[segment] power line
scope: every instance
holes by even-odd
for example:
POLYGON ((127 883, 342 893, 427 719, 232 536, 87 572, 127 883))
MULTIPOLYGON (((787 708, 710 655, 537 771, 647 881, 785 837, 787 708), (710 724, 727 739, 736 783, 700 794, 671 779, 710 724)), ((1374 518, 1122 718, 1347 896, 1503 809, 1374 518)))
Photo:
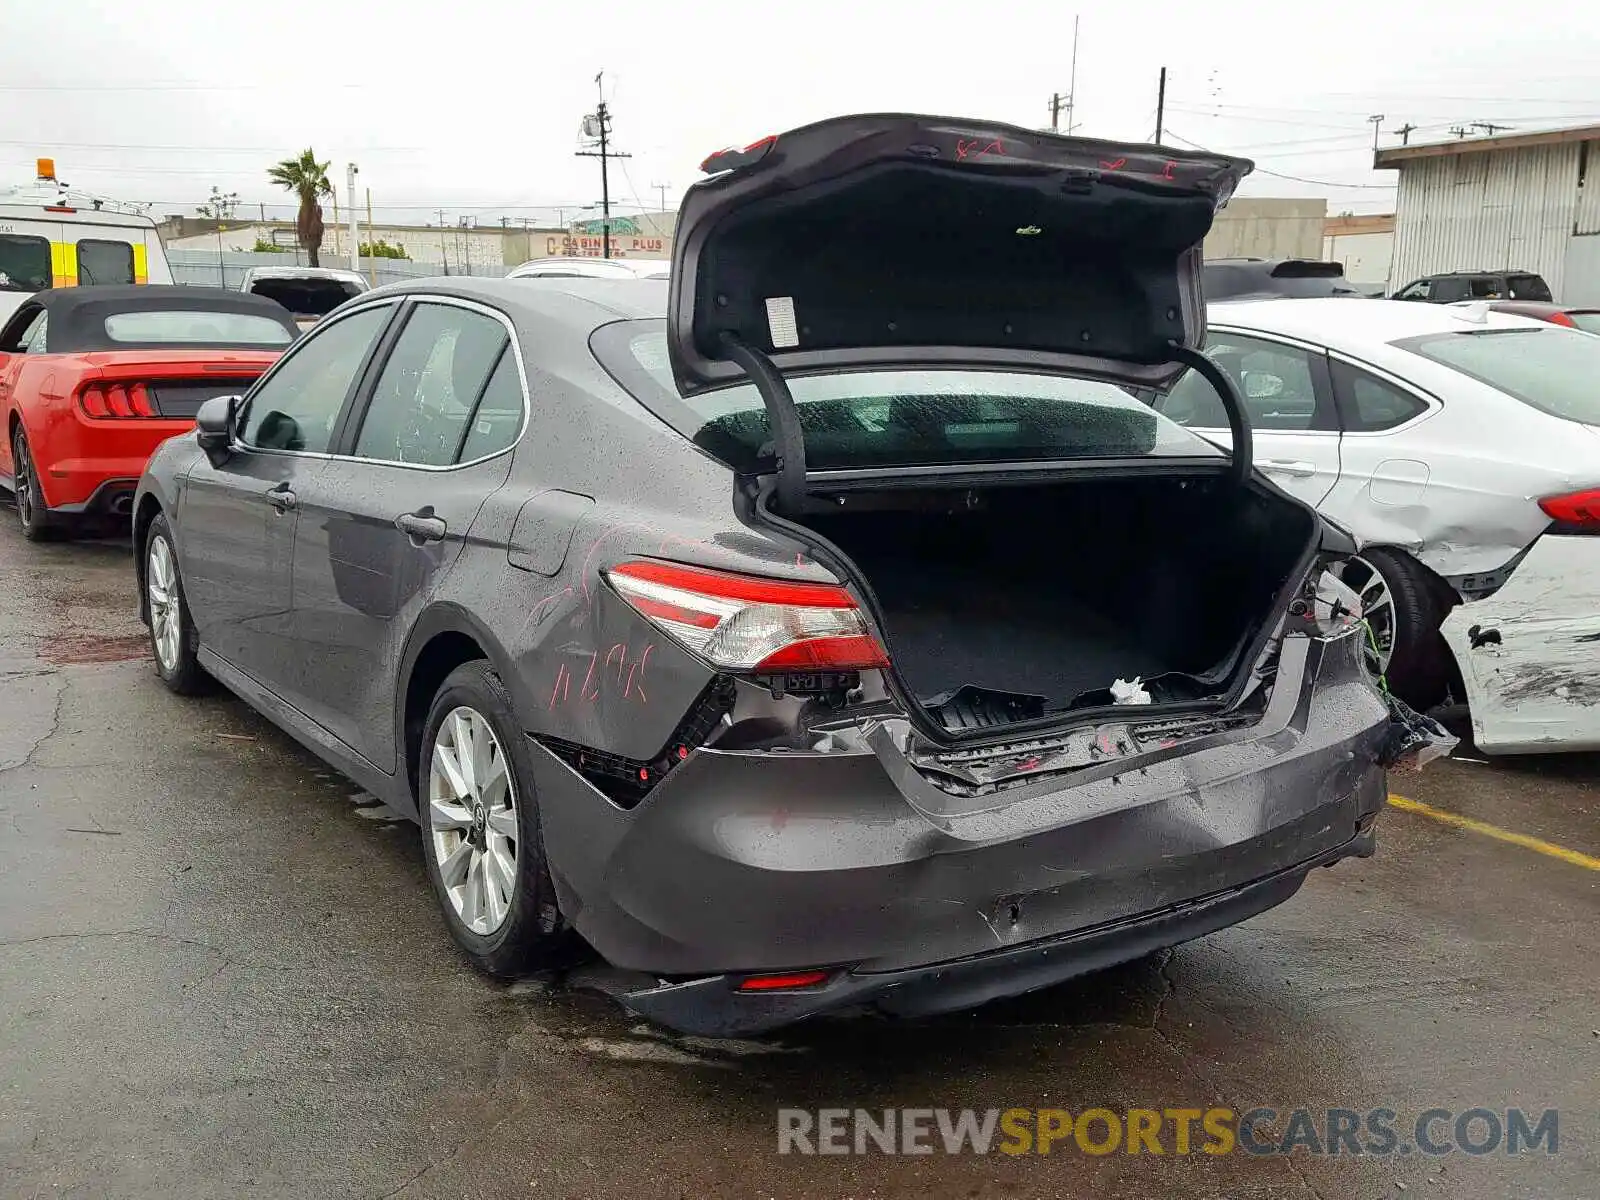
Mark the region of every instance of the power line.
MULTIPOLYGON (((1398 185, 1378 184, 1348 184, 1331 181, 1311 179, 1269 170, 1258 165, 1255 169, 1256 173, 1282 179, 1319 186, 1342 189, 1379 190, 1397 190, 1398 185)), ((1175 133, 1169 127, 1166 131, 1167 135, 1189 147, 1208 153, 1219 153, 1209 148, 1175 133)))

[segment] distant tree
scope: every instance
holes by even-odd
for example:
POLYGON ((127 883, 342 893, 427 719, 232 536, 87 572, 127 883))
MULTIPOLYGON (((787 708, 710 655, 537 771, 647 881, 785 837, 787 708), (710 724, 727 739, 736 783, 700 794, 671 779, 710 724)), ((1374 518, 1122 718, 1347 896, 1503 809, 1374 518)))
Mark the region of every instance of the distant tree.
POLYGON ((268 175, 270 181, 297 196, 299 204, 296 227, 299 244, 306 249, 310 266, 320 266, 319 251, 325 234, 320 198, 333 196, 333 188, 326 174, 332 162, 317 162, 313 149, 308 147, 298 157, 284 160, 269 168, 268 175))
POLYGON ((365 257, 406 260, 411 259, 409 254, 401 244, 391 245, 381 238, 374 243, 359 243, 359 256, 365 257))
POLYGON ((287 253, 284 247, 277 245, 266 239, 258 237, 252 249, 253 253, 287 253))
POLYGON ((208 202, 196 207, 197 214, 205 218, 226 221, 233 220, 239 203, 238 193, 223 193, 213 184, 208 202))

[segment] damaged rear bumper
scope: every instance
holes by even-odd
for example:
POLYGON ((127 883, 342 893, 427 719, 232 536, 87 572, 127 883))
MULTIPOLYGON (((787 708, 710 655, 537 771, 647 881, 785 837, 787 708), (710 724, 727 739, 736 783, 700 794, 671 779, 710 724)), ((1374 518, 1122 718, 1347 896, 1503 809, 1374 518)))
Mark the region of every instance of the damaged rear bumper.
POLYGON ((1258 723, 1159 750, 1040 777, 983 795, 957 795, 934 786, 886 737, 866 737, 857 748, 827 752, 696 751, 632 810, 612 805, 560 759, 534 744, 535 778, 547 855, 564 914, 608 961, 662 982, 624 997, 639 1010, 680 1028, 752 1029, 798 1016, 892 991, 906 1003, 969 959, 991 965, 969 993, 965 966, 957 992, 985 998, 1035 987, 1222 927, 1287 898, 1310 867, 1370 850, 1370 825, 1387 797, 1380 756, 1389 714, 1362 669, 1359 636, 1285 639, 1272 698, 1258 723), (818 968, 838 972, 820 991, 730 998, 729 976, 818 968), (690 1015, 697 996, 709 1006, 704 1019, 690 1015))
POLYGON ((748 993, 737 991, 738 977, 717 976, 617 993, 617 998, 632 1011, 679 1032, 709 1036, 740 1036, 768 1031, 818 1014, 865 1005, 899 1016, 914 1017, 961 1010, 1047 987, 1230 927, 1286 901, 1296 893, 1311 870, 1350 857, 1369 857, 1375 849, 1374 813, 1362 831, 1344 843, 1305 862, 1237 888, 1127 920, 949 962, 885 972, 845 971, 817 989, 748 993))

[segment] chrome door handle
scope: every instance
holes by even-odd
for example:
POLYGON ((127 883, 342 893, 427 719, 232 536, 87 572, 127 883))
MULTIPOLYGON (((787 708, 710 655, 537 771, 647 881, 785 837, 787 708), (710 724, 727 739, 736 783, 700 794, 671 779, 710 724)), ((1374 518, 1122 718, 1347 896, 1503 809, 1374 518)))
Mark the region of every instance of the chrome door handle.
POLYGON ((281 485, 268 491, 265 496, 267 503, 280 513, 294 510, 297 506, 297 498, 294 492, 285 485, 281 485))
POLYGON ((427 509, 418 512, 402 514, 395 519, 395 526, 408 535, 414 544, 420 545, 429 542, 441 541, 446 536, 447 524, 443 519, 433 515, 427 509))
POLYGON ((1264 460, 1259 464, 1264 471, 1271 473, 1278 473, 1300 478, 1310 477, 1316 474, 1316 466, 1313 462, 1298 460, 1264 460))

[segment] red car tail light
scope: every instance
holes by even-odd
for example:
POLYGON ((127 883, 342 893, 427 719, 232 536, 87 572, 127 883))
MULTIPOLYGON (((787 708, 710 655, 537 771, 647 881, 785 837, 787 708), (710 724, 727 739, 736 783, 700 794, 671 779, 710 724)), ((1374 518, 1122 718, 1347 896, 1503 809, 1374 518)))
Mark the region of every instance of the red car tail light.
POLYGON ((844 587, 786 582, 651 561, 629 561, 607 570, 608 581, 630 606, 681 645, 722 669, 738 671, 812 670, 849 670, 887 667, 888 655, 871 633, 863 615, 844 587))
POLYGON ((78 402, 81 410, 88 416, 94 419, 155 417, 159 415, 152 401, 147 385, 141 382, 127 383, 89 383, 79 391, 78 402))
POLYGON ((88 416, 92 418, 103 418, 112 415, 108 407, 106 393, 97 385, 91 384, 82 388, 79 393, 78 400, 81 410, 88 416))
POLYGON ((1543 498, 1538 502, 1541 509, 1554 520, 1568 525, 1600 529, 1600 489, 1589 489, 1578 492, 1543 498))

